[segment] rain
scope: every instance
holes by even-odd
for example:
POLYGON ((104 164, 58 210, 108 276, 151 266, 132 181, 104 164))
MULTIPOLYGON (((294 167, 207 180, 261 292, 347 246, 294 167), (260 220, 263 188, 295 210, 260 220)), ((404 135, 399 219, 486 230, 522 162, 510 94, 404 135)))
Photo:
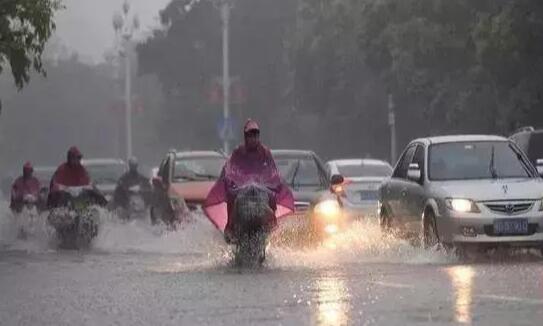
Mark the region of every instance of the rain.
POLYGON ((537 325, 543 318, 543 126, 542 104, 543 6, 537 1, 390 0, 327 1, 295 0, 0 0, 0 321, 0 325, 537 325))

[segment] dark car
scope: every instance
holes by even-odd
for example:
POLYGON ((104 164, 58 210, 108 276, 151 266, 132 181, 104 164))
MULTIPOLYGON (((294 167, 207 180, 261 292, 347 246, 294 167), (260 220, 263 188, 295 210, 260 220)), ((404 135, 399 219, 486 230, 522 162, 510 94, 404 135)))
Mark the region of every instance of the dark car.
POLYGON ((87 170, 92 181, 100 192, 104 195, 108 202, 112 199, 118 180, 126 171, 126 165, 124 161, 120 159, 86 159, 81 162, 87 170))
POLYGON ((293 215, 307 217, 312 229, 317 235, 334 234, 345 225, 342 198, 332 190, 332 185, 338 185, 343 182, 343 178, 339 176, 330 177, 326 171, 322 162, 318 156, 312 151, 296 150, 273 150, 272 154, 282 178, 290 187, 294 194, 296 210, 293 215))
POLYGON ((541 175, 543 171, 543 129, 535 129, 532 127, 525 127, 520 129, 509 138, 514 141, 527 156, 534 166, 538 167, 538 171, 541 175))

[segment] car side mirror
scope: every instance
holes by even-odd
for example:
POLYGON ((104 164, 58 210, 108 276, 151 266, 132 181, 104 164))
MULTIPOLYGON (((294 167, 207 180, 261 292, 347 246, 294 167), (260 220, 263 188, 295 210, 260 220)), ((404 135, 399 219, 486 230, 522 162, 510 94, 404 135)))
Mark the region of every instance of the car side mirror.
POLYGON ((333 175, 331 178, 331 192, 338 195, 343 195, 344 191, 343 185, 345 181, 344 177, 342 175, 336 174, 338 175, 333 175))
POLYGON ((536 162, 536 168, 539 175, 543 177, 543 159, 537 159, 536 162))
POLYGON ((164 184, 162 178, 157 176, 152 178, 152 185, 157 188, 162 189, 164 189, 164 184))
POLYGON ((338 174, 334 174, 336 175, 332 175, 331 180, 331 185, 333 186, 337 186, 343 184, 344 182, 345 181, 343 176, 338 174))
POLYGON ((420 182, 421 180, 422 175, 421 170, 418 163, 411 163, 409 166, 409 168, 407 174, 407 179, 414 182, 420 182))

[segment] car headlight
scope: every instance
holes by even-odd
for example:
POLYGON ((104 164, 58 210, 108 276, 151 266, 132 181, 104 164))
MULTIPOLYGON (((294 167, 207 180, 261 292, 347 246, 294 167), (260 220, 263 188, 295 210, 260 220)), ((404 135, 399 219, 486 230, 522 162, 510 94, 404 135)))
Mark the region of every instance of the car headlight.
POLYGON ((328 217, 335 217, 339 215, 341 211, 340 205, 339 204, 337 200, 329 199, 321 202, 316 205, 314 210, 318 215, 322 215, 328 217))
POLYGON ((471 200, 467 199, 446 199, 446 204, 449 209, 457 212, 464 213, 479 213, 480 211, 475 202, 471 200))
POLYGON ((542 199, 538 201, 539 203, 539 211, 543 211, 543 199, 542 199))

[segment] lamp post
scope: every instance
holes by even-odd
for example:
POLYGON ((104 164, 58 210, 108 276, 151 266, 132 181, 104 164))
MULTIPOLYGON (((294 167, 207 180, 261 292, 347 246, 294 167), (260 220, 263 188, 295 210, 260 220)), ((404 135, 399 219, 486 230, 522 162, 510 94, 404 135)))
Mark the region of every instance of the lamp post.
POLYGON ((391 142, 390 147, 390 151, 391 165, 394 165, 396 162, 396 152, 397 154, 396 145, 396 127, 395 110, 395 105, 394 101, 393 96, 394 95, 390 94, 388 96, 388 121, 390 129, 390 140, 391 142))
POLYGON ((122 13, 115 14, 113 18, 113 26, 116 33, 120 37, 121 47, 119 51, 119 55, 124 58, 124 91, 125 113, 126 143, 126 152, 127 160, 133 156, 132 116, 132 81, 131 62, 132 40, 133 35, 139 28, 139 21, 137 16, 130 17, 130 5, 127 0, 124 1, 122 8, 122 13))
MULTIPOLYGON (((223 70, 222 74, 223 98, 223 119, 225 124, 231 124, 230 111, 230 87, 231 83, 230 72, 230 63, 229 56, 230 46, 229 42, 230 30, 230 24, 231 10, 233 5, 231 0, 209 0, 220 10, 222 23, 222 52, 223 70)), ((229 134, 225 132, 225 136, 223 140, 223 149, 224 153, 230 153, 230 141, 227 136, 229 134)), ((202 0, 191 0, 184 8, 185 12, 190 12, 195 4, 199 3, 202 0)), ((225 126, 225 128, 230 128, 230 126, 225 126)))

